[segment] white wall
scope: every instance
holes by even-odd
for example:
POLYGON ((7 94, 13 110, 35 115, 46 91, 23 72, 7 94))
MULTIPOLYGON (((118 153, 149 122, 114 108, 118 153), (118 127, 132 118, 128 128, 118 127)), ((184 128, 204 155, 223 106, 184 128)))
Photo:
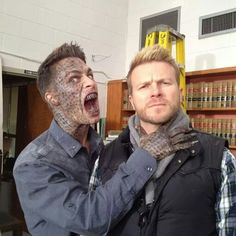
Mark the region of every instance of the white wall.
POLYGON ((100 82, 99 87, 102 116, 105 116, 106 108, 106 82, 110 79, 119 79, 123 78, 127 71, 131 59, 139 48, 139 38, 140 18, 168 10, 169 9, 181 6, 181 17, 180 32, 186 35, 186 71, 235 66, 234 57, 236 53, 236 33, 232 33, 199 40, 198 37, 198 28, 199 16, 234 8, 236 7, 236 0, 190 0, 145 0, 49 0, 0 0, 0 55, 3 59, 3 65, 18 68, 22 68, 32 70, 37 70, 40 62, 50 53, 52 49, 58 46, 64 42, 68 42, 72 40, 76 41, 83 47, 86 54, 88 64, 99 73, 95 73, 95 79, 100 82))
POLYGON ((139 48, 139 38, 140 18, 168 10, 169 9, 181 6, 180 28, 180 32, 186 36, 186 41, 185 46, 186 50, 185 54, 186 56, 186 71, 190 71, 223 67, 236 66, 236 61, 234 58, 236 54, 236 32, 203 39, 198 39, 199 21, 200 16, 206 15, 234 8, 236 8, 236 1, 234 0, 189 0, 148 0, 144 2, 143 0, 129 0, 128 17, 128 27, 126 51, 126 72, 128 69, 129 63, 139 48))
MULTIPOLYGON (((18 68, 33 70, 37 70, 39 64, 51 51, 51 50, 65 42, 76 41, 81 45, 85 52, 87 57, 87 63, 95 70, 103 72, 112 78, 119 79, 123 78, 125 67, 125 62, 127 27, 127 13, 128 5, 127 0, 35 0, 0 0, 0 55, 3 60, 3 65, 18 68)), ((95 74, 95 80, 97 75, 100 82, 107 82, 107 77, 102 74, 95 74)), ((99 86, 100 90, 102 88, 101 94, 104 95, 106 86, 99 86)), ((105 111, 105 105, 101 103, 102 107, 102 111, 105 111)))

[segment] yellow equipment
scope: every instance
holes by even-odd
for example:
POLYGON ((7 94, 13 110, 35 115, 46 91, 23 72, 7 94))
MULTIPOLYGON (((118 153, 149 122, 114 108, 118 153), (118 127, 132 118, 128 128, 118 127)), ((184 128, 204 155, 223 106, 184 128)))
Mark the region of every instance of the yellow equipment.
POLYGON ((183 99, 182 103, 182 107, 186 112, 186 89, 185 68, 185 44, 184 46, 185 40, 185 35, 181 34, 172 28, 166 25, 161 24, 161 25, 156 26, 148 31, 145 41, 145 47, 152 46, 155 44, 159 44, 162 47, 167 49, 171 55, 172 53, 172 46, 175 42, 176 46, 176 61, 179 66, 180 72, 180 87, 182 91, 183 99))

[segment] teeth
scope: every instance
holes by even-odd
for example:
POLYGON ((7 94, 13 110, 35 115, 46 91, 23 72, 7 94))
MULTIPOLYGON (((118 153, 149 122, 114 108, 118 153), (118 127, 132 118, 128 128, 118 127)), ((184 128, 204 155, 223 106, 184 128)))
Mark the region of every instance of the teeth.
POLYGON ((92 93, 88 95, 87 95, 85 99, 85 101, 89 101, 89 100, 97 98, 97 94, 96 93, 92 93))

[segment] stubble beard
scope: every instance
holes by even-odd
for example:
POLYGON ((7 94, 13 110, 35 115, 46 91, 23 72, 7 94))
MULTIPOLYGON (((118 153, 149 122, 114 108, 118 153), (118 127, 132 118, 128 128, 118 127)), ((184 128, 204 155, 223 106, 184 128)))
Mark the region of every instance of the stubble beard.
MULTIPOLYGON (((151 114, 150 116, 150 112, 145 108, 138 111, 136 111, 138 116, 140 119, 142 121, 146 123, 147 123, 158 126, 158 127, 161 125, 166 123, 170 120, 171 120, 174 115, 178 112, 180 104, 177 104, 173 106, 168 106, 168 110, 165 109, 164 114, 162 114, 158 115, 158 111, 155 112, 155 114, 151 114)), ((161 110, 160 110, 160 113, 164 112, 161 110)))

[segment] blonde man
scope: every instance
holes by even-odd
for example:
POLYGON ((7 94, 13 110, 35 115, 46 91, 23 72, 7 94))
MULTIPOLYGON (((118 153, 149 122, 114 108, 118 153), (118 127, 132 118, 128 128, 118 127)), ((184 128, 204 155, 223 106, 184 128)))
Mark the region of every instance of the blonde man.
POLYGON ((129 118, 128 126, 118 138, 106 147, 100 167, 103 182, 107 181, 115 172, 120 163, 129 159, 130 154, 140 146, 145 145, 147 136, 152 137, 153 143, 149 143, 150 150, 157 160, 159 166, 153 177, 142 192, 131 210, 121 222, 110 231, 109 235, 116 236, 144 235, 149 236, 171 236, 175 235, 188 236, 203 236, 212 235, 231 236, 236 235, 236 162, 234 156, 226 147, 226 140, 192 129, 188 117, 181 109, 182 94, 179 85, 179 68, 173 59, 166 50, 156 45, 152 47, 142 49, 134 58, 130 66, 127 78, 130 102, 137 113, 129 118), (186 141, 186 132, 191 135, 186 141))

